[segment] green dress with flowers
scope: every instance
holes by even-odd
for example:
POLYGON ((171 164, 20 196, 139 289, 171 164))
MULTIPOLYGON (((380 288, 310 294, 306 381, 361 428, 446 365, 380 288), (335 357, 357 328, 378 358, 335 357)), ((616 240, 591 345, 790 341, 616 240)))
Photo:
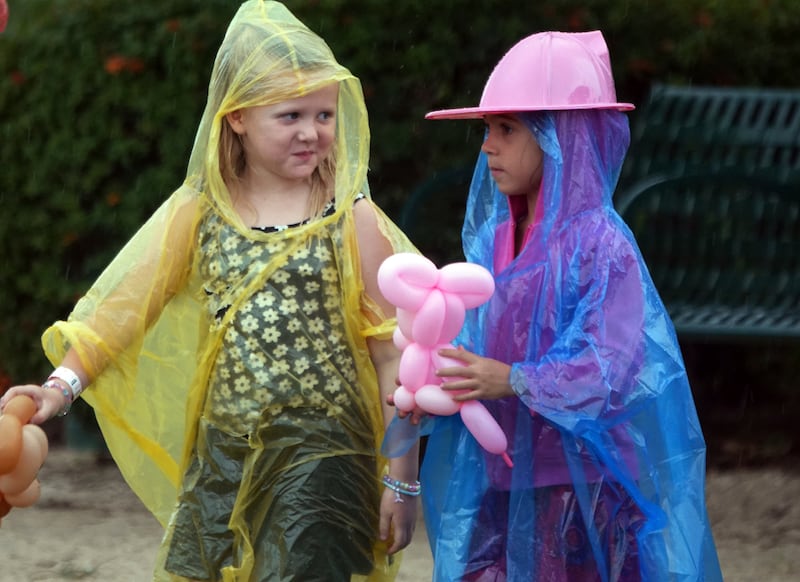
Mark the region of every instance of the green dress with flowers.
POLYGON ((252 543, 255 557, 255 580, 334 580, 350 580, 350 573, 368 574, 373 566, 372 543, 377 531, 379 497, 375 485, 375 443, 370 418, 364 407, 342 308, 343 283, 334 258, 342 227, 332 221, 292 249, 293 240, 285 236, 287 227, 269 229, 261 241, 247 238, 211 213, 201 225, 199 239, 201 262, 208 313, 224 335, 214 364, 196 446, 184 480, 166 570, 187 577, 212 580, 223 567, 237 563, 242 543, 252 543), (235 310, 231 309, 230 294, 251 275, 273 267, 277 255, 281 266, 235 310), (229 513, 237 496, 244 496, 244 520, 253 531, 229 530, 229 513), (329 539, 341 540, 332 548, 329 539))

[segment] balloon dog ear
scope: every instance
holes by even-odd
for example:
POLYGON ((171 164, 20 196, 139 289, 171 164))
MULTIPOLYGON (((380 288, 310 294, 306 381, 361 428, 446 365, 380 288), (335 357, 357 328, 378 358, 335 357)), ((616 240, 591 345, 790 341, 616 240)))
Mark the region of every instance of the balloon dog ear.
POLYGON ((379 287, 385 298, 395 306, 411 311, 417 311, 426 300, 431 290, 437 285, 439 278, 439 271, 433 262, 423 256, 412 253, 397 253, 384 260, 378 272, 377 278, 379 287))
POLYGON ((480 265, 464 262, 447 264, 440 270, 438 286, 444 293, 457 295, 463 302, 465 308, 469 309, 482 304, 488 300, 494 292, 495 286, 494 280, 490 272, 480 265))

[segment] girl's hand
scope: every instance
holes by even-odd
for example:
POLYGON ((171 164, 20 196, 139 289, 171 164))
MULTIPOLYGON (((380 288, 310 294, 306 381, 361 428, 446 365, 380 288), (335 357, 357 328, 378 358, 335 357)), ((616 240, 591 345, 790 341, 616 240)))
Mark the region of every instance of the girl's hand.
POLYGON ((33 424, 41 424, 46 421, 55 416, 63 409, 66 404, 66 398, 60 391, 52 389, 45 389, 38 385, 31 384, 15 386, 7 390, 0 400, 0 411, 4 408, 7 402, 16 396, 21 395, 29 396, 35 402, 37 410, 29 421, 33 424))
MULTIPOLYGON (((399 418, 404 419, 410 416, 409 422, 413 425, 418 425, 424 416, 429 414, 417 406, 411 411, 404 411, 396 408, 396 414, 399 418)), ((386 403, 391 406, 395 406, 393 394, 392 392, 386 396, 386 403)))
POLYGON ((438 369, 435 374, 445 380, 441 386, 443 390, 457 390, 466 392, 459 394, 453 394, 453 400, 461 402, 471 400, 492 400, 516 395, 510 384, 511 366, 500 361, 479 356, 458 346, 457 349, 442 349, 438 352, 441 356, 464 361, 464 366, 456 366, 438 369), (454 376, 452 381, 446 380, 454 376))
POLYGON ((395 491, 385 488, 381 499, 380 512, 379 535, 381 540, 389 542, 387 553, 391 556, 409 545, 412 539, 417 519, 417 497, 400 494, 403 502, 396 502, 395 491))

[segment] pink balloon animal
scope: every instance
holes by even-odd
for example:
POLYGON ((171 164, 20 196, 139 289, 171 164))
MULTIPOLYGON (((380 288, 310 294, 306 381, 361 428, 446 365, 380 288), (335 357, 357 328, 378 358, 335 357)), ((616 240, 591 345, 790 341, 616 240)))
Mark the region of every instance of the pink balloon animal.
POLYGON ((450 342, 456 337, 464 323, 466 309, 477 307, 488 300, 494 292, 494 281, 490 273, 480 265, 463 262, 449 264, 439 269, 428 258, 412 253, 399 253, 386 258, 378 271, 378 284, 385 298, 397 308, 398 325, 393 336, 394 343, 402 352, 399 368, 400 386, 394 391, 394 403, 399 410, 410 412, 416 407, 430 414, 449 416, 459 412, 465 425, 483 448, 490 452, 501 455, 509 467, 513 465, 507 453, 507 439, 501 428, 485 407, 477 400, 458 402, 452 399, 454 392, 441 389, 442 379, 436 376, 436 370, 443 367, 462 366, 463 362, 438 355, 440 349, 454 347, 450 342))

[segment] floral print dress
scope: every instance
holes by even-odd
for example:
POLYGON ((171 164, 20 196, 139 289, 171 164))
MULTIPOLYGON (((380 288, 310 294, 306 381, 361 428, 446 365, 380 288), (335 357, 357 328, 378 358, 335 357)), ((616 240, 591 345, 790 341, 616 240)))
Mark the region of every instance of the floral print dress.
POLYGON ((211 213, 200 228, 201 267, 212 325, 224 336, 216 356, 197 442, 184 482, 166 569, 185 577, 214 581, 222 567, 234 568, 248 547, 255 554, 254 580, 350 580, 351 574, 369 574, 373 567, 371 540, 376 537, 379 498, 374 484, 376 467, 373 428, 364 408, 342 307, 343 286, 335 259, 342 229, 334 220, 298 245, 286 231, 303 225, 265 229, 258 241, 245 236, 211 213), (229 530, 230 513, 237 497, 243 496, 250 531, 229 530), (273 271, 236 309, 232 292, 258 273, 273 271), (332 554, 330 536, 342 541, 332 554))

